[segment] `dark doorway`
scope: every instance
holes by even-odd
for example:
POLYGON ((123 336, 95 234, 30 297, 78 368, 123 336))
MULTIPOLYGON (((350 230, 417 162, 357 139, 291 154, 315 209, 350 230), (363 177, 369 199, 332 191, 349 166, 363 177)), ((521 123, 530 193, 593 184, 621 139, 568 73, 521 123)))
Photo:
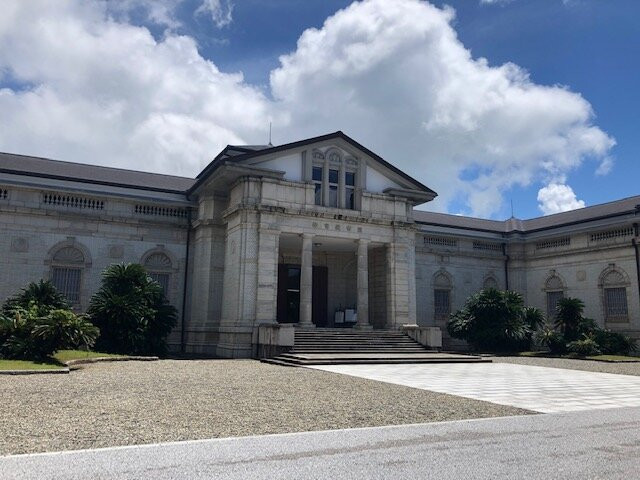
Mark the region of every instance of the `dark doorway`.
POLYGON ((280 323, 299 323, 300 298, 300 276, 301 270, 299 265, 278 264, 278 285, 277 308, 277 321, 280 323))
POLYGON ((318 327, 327 327, 328 318, 327 317, 328 291, 328 270, 326 266, 313 266, 313 273, 312 296, 312 322, 318 327))
MULTIPOLYGON (((278 323, 299 323, 300 299, 300 282, 301 270, 300 265, 284 264, 278 264, 277 317, 278 323)), ((319 327, 327 327, 328 282, 328 269, 324 266, 314 266, 312 272, 312 322, 319 327)))

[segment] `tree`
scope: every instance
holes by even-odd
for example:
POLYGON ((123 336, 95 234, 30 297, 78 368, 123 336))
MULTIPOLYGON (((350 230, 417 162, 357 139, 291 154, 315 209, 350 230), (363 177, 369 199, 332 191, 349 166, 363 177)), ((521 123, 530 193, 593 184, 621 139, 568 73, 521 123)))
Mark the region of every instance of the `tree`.
POLYGON ((478 350, 493 351, 513 351, 521 349, 525 340, 530 338, 532 329, 527 322, 537 324, 540 314, 536 311, 525 309, 523 299, 519 293, 511 291, 502 291, 492 288, 482 291, 468 298, 463 308, 452 315, 447 325, 447 330, 452 337, 465 340, 478 350))
POLYGON ((138 264, 113 264, 103 272, 102 287, 92 298, 87 312, 91 320, 100 330, 101 334, 96 343, 96 348, 103 351, 128 354, 148 354, 163 355, 167 352, 166 338, 176 324, 178 311, 166 301, 161 286, 150 278, 144 268, 138 264))
POLYGON ((555 326, 563 335, 565 342, 571 342, 578 339, 580 337, 581 329, 581 324, 583 320, 584 303, 580 299, 576 298, 567 297, 559 300, 556 307, 556 311, 555 326))

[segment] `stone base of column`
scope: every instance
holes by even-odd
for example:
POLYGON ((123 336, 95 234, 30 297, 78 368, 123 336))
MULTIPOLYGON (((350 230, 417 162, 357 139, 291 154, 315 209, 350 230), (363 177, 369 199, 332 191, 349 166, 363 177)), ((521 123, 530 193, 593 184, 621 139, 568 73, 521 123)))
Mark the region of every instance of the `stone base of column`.
POLYGON ((316 327, 316 325, 312 323, 307 323, 301 324, 303 323, 296 323, 298 324, 294 324, 296 328, 303 329, 315 329, 316 327))
POLYGON ((352 328, 359 330, 373 330, 373 326, 369 324, 359 324, 359 323, 355 325, 352 328))

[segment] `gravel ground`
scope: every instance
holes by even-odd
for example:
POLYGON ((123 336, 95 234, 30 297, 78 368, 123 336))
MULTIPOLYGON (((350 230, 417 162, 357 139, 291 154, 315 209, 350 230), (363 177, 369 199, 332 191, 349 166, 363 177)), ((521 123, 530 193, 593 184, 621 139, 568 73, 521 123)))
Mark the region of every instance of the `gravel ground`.
POLYGON ((509 363, 567 369, 580 370, 595 372, 640 376, 640 363, 623 363, 625 362, 614 363, 584 360, 553 358, 519 357, 491 357, 492 361, 498 363, 509 363))
POLYGON ((524 410, 448 395, 310 369, 279 367, 248 360, 214 360, 194 361, 165 360, 156 362, 134 362, 95 364, 67 375, 36 375, 0 378, 0 455, 87 448, 193 439, 415 423, 524 414, 531 413, 524 410))

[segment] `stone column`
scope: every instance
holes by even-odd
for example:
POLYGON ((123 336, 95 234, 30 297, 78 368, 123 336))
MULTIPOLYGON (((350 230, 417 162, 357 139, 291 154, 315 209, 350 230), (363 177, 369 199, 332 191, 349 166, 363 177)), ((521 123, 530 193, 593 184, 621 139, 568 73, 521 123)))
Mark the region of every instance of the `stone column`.
POLYGON ((369 241, 361 238, 358 242, 357 253, 357 323, 354 328, 364 329, 368 329, 372 328, 369 322, 369 307, 368 303, 369 299, 368 286, 368 249, 369 241))
POLYGON ((302 241, 301 264, 300 295, 300 312, 299 327, 310 328, 314 327, 312 320, 312 271, 313 235, 309 234, 302 234, 302 241))

